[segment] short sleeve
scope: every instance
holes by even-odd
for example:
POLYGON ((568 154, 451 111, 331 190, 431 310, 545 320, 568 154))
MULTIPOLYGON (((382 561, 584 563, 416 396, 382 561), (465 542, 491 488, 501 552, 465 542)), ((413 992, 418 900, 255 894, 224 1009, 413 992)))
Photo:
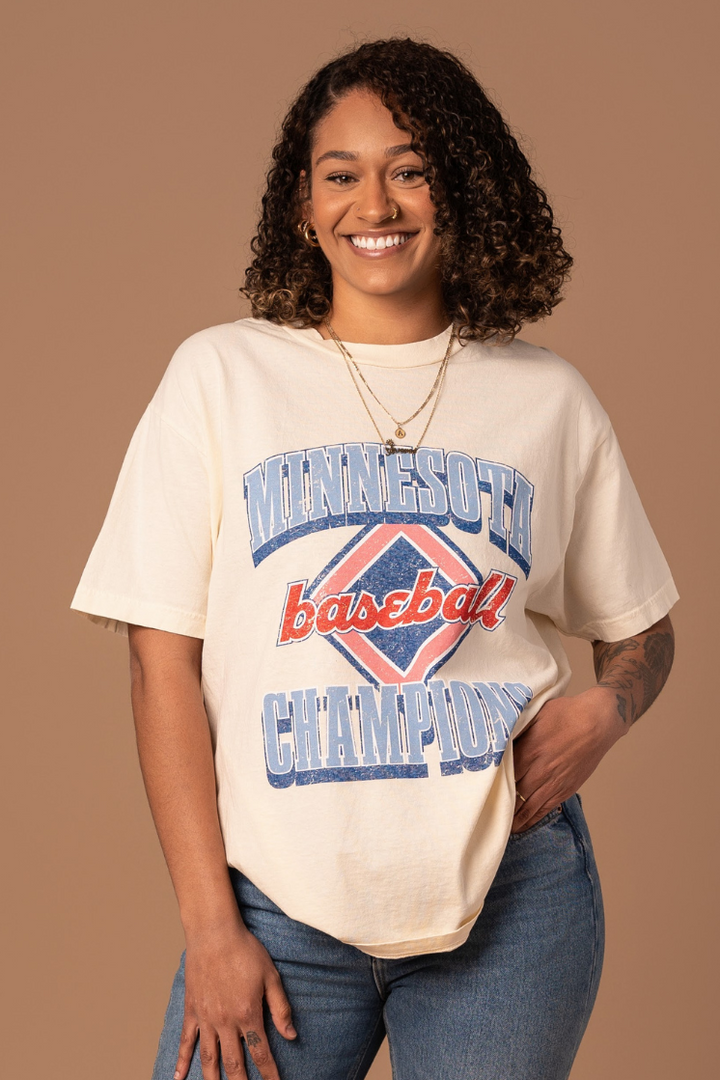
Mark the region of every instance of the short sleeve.
POLYGON ((562 565, 543 599, 542 609, 564 633, 590 640, 614 641, 639 633, 664 616, 679 597, 668 566, 644 510, 614 432, 611 427, 592 454, 576 495, 572 527, 562 565))
POLYGON ((207 598, 214 542, 212 487, 207 457, 197 445, 173 426, 152 402, 143 416, 131 440, 103 526, 89 558, 71 606, 104 627, 125 634, 130 623, 200 638, 204 636, 207 598))

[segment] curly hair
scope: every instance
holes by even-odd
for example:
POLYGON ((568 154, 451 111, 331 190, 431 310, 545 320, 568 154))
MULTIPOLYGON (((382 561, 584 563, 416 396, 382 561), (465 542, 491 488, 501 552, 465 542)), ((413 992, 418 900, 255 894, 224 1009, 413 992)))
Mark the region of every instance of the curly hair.
POLYGON ((435 212, 435 232, 441 237, 441 281, 445 309, 464 340, 511 340, 523 324, 547 316, 558 303, 573 260, 566 250, 545 194, 531 176, 531 167, 505 121, 470 71, 454 55, 410 38, 393 38, 365 43, 322 67, 303 88, 288 111, 272 154, 257 232, 250 246, 254 256, 240 291, 250 300, 254 317, 301 327, 318 324, 329 314, 332 301, 331 268, 320 248, 307 245, 298 232, 302 201, 301 172, 309 176, 314 129, 338 101, 355 88, 373 91, 390 111, 397 126, 410 135, 413 149, 423 158, 435 212))

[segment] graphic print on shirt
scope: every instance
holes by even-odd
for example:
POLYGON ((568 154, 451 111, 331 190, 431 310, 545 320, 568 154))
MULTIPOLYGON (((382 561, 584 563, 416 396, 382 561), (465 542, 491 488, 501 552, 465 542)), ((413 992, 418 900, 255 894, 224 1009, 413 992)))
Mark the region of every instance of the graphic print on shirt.
POLYGON ((289 582, 279 620, 277 647, 297 647, 312 635, 320 635, 340 652, 365 680, 364 684, 298 689, 265 694, 262 719, 268 781, 274 786, 429 774, 423 750, 437 738, 441 775, 498 765, 519 714, 533 695, 523 683, 446 682, 432 678, 475 626, 488 633, 501 626, 518 577, 490 566, 484 575, 440 529, 450 523, 463 532, 477 533, 486 527, 489 542, 504 552, 527 578, 532 562, 531 529, 533 485, 511 466, 433 448, 386 456, 380 444, 351 442, 273 456, 245 474, 244 484, 253 559, 256 566, 283 545, 319 529, 353 526, 361 527, 313 581, 289 582), (489 512, 483 522, 483 492, 489 512))
POLYGON ((350 541, 308 588, 306 581, 289 584, 281 618, 278 645, 286 645, 317 633, 327 638, 366 679, 378 686, 398 681, 425 681, 444 663, 477 621, 487 630, 493 630, 505 619, 501 612, 511 595, 518 578, 494 570, 484 579, 457 547, 425 525, 368 525, 350 541))

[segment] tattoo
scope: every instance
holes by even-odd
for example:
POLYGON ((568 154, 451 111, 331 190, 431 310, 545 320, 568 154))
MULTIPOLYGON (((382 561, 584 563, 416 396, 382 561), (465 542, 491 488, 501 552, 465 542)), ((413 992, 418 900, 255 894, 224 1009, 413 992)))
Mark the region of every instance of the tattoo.
POLYGON ((632 724, 649 708, 660 692, 668 677, 674 656, 674 635, 670 619, 666 616, 643 633, 615 642, 593 641, 594 663, 598 685, 623 691, 617 694, 617 710, 624 724, 632 724))
POLYGON ((249 1031, 245 1033, 245 1039, 248 1047, 253 1047, 258 1045, 261 1043, 261 1039, 258 1034, 254 1031, 249 1031))

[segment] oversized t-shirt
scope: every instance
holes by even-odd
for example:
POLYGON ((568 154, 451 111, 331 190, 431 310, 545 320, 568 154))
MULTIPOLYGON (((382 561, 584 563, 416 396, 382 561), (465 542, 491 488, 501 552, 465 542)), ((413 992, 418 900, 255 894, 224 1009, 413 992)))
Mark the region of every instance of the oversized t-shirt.
MULTIPOLYGON (((552 352, 516 339, 511 345, 454 344, 436 413, 418 453, 386 454, 338 349, 316 331, 246 319, 202 331, 181 344, 133 437, 104 523, 72 604, 100 624, 123 633, 131 623, 203 639, 203 688, 214 748, 219 812, 227 859, 289 915, 377 957, 395 957, 450 950, 463 943, 479 913, 508 841, 515 804, 512 741, 547 700, 564 693, 571 673, 558 633, 611 641, 638 633, 668 613, 678 594, 634 487, 607 416, 579 372, 552 352)), ((449 340, 449 330, 429 341, 391 346, 346 343, 372 390, 397 419, 411 414, 429 391, 449 340)), ((396 426, 368 396, 384 439, 396 426)), ((409 446, 427 421, 427 409, 406 428, 409 446)))

